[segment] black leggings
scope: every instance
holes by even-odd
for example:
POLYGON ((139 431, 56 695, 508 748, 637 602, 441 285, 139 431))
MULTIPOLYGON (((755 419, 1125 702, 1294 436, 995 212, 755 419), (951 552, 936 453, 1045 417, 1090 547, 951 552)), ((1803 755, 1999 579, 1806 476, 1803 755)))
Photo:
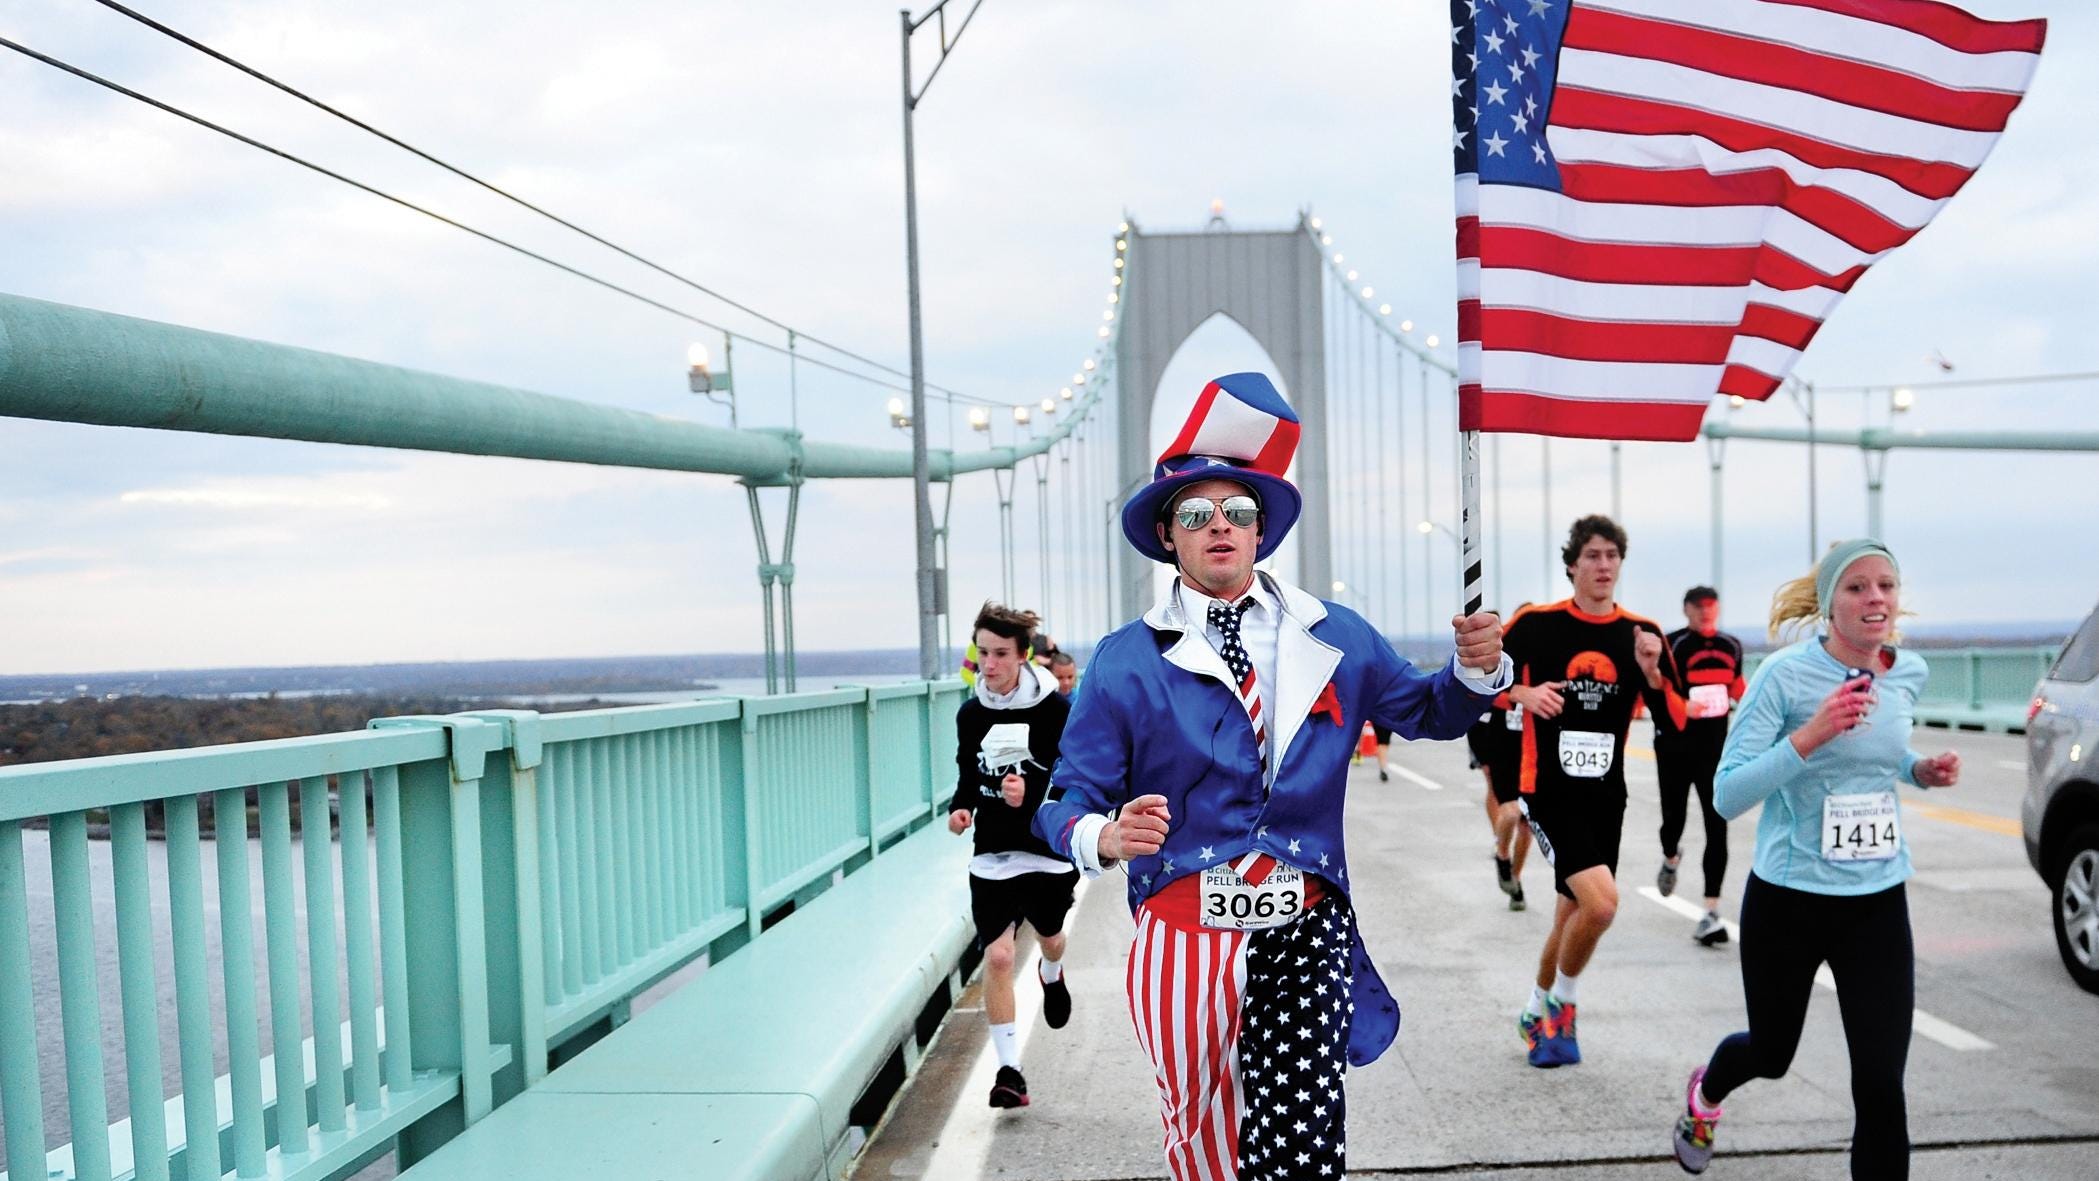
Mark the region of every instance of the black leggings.
POLYGON ((1864 896, 1821 895, 1773 885, 1750 874, 1741 907, 1741 965, 1750 1029, 1724 1038, 1713 1054, 1701 1089, 1714 1104, 1752 1077, 1779 1078, 1788 1070, 1801 1036, 1816 969, 1827 961, 1834 975, 1851 1068, 1855 1118, 1851 1165, 1853 1179, 1906 1179, 1909 1153, 1903 1080, 1914 1006, 1914 954, 1904 885, 1864 896))
POLYGON ((1713 807, 1714 778, 1721 752, 1721 744, 1694 738, 1679 738, 1670 742, 1657 741, 1657 762, 1662 820, 1659 835, 1664 856, 1672 859, 1679 855, 1679 842, 1686 825, 1689 792, 1695 786, 1701 807, 1705 836, 1702 863, 1704 878, 1704 897, 1719 898, 1728 858, 1727 823, 1713 807))

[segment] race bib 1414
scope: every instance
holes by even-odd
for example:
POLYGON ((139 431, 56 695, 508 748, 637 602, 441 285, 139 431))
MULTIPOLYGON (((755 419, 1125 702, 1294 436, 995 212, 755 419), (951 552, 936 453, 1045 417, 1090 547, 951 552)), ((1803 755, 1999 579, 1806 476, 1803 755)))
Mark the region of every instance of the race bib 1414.
POLYGON ((1831 795, 1824 798, 1821 836, 1822 856, 1832 862, 1878 861, 1894 858, 1900 847, 1899 815, 1895 793, 1890 791, 1831 795))

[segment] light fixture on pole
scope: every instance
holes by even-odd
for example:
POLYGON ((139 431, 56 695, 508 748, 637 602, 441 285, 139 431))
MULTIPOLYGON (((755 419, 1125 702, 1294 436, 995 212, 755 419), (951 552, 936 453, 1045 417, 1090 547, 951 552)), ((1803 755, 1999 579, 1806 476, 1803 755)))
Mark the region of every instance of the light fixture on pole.
POLYGON ((1015 405, 1012 411, 1014 420, 1017 425, 1026 426, 1030 424, 1031 418, 1030 408, 1025 405, 1015 405))
POLYGON ((911 430, 913 421, 908 411, 908 404, 900 397, 892 397, 888 400, 886 409, 893 427, 902 430, 911 430))
POLYGON ((1056 413, 1057 407, 1057 399, 1046 397, 1040 401, 1039 406, 1042 413, 1046 416, 1052 416, 1056 413))
POLYGON ((991 422, 991 414, 987 407, 978 406, 971 408, 968 414, 968 421, 971 428, 976 431, 986 433, 990 432, 991 422))
POLYGON ((737 412, 730 369, 730 341, 725 335, 722 371, 716 374, 710 367, 710 352, 703 342, 692 342, 687 351, 688 373, 688 386, 691 392, 728 405, 732 428, 736 426, 737 412))
POLYGON ((1915 404, 1915 395, 1914 390, 1908 387, 1898 387, 1892 391, 1890 401, 1892 412, 1903 413, 1912 409, 1915 404))

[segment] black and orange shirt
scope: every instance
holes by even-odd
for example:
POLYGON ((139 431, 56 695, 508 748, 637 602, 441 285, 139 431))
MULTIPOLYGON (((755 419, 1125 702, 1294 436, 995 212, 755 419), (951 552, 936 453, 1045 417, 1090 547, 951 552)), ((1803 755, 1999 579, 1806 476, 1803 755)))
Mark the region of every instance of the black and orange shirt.
POLYGON ((1514 662, 1516 683, 1535 686, 1559 682, 1564 708, 1556 718, 1540 718, 1531 710, 1523 711, 1521 791, 1526 794, 1563 791, 1625 793, 1624 764, 1626 739, 1636 702, 1644 699, 1659 729, 1681 729, 1686 719, 1685 701, 1677 692, 1673 662, 1666 644, 1662 653, 1663 689, 1649 688, 1635 657, 1635 636, 1644 630, 1662 639, 1664 632, 1650 620, 1617 609, 1600 616, 1580 611, 1570 599, 1518 611, 1504 630, 1504 649, 1514 662))
POLYGON ((1685 729, 1688 734, 1725 733, 1729 702, 1740 700, 1746 688, 1742 672, 1744 658, 1742 643, 1732 635, 1717 631, 1709 635, 1687 626, 1669 634, 1667 640, 1686 699, 1701 702, 1700 716, 1688 719, 1685 729))

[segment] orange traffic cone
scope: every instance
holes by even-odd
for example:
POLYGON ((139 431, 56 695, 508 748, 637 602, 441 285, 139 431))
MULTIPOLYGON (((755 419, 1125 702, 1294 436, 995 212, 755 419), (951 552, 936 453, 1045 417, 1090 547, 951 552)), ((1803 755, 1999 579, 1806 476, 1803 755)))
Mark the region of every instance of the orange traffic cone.
POLYGON ((1367 757, 1376 757, 1376 740, 1375 733, 1370 723, 1365 722, 1352 762, 1358 762, 1367 757))

